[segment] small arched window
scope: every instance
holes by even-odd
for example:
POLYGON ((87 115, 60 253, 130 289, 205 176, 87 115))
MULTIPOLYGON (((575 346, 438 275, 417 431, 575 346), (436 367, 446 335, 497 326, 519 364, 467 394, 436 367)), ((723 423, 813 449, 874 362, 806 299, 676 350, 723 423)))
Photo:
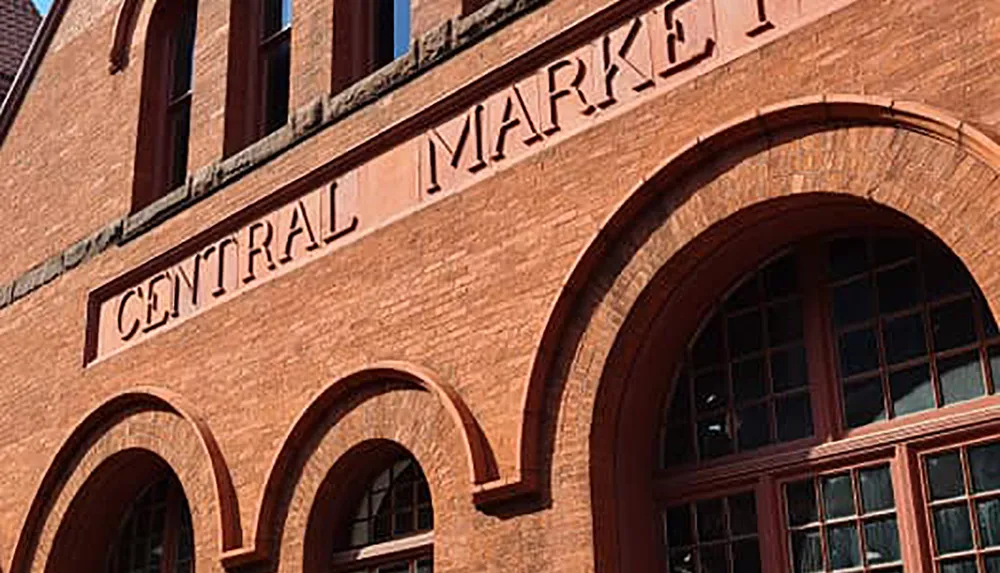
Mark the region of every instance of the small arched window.
POLYGON ((192 573, 194 569, 194 549, 191 516, 186 499, 178 481, 172 476, 160 478, 144 489, 132 503, 120 526, 117 538, 108 555, 108 573, 192 573))
POLYGON ((348 522, 347 530, 342 532, 336 543, 339 550, 334 553, 334 571, 358 573, 431 573, 433 569, 433 511, 428 483, 418 463, 411 455, 401 453, 372 479, 356 504, 348 522))
POLYGON ((410 41, 410 0, 334 0, 333 92, 337 93, 408 52, 410 41))
POLYGON ((688 346, 663 415, 657 490, 670 493, 662 500, 662 529, 670 572, 774 572, 864 571, 958 573, 1000 573, 1000 423, 985 412, 1000 404, 995 394, 1000 368, 1000 332, 974 281, 959 260, 936 241, 900 234, 867 234, 813 238, 780 252, 729 288, 688 346))
POLYGON ((197 3, 193 0, 181 0, 177 2, 158 2, 151 17, 147 39, 146 54, 143 76, 143 93, 137 146, 136 169, 133 197, 133 210, 138 210, 185 183, 187 175, 194 65, 194 50, 197 10, 197 3))

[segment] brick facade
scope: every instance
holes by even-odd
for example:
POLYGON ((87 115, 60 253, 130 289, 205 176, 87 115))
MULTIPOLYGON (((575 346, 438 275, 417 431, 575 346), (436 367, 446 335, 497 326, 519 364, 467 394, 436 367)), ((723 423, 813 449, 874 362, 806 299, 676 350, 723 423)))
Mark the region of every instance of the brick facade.
MULTIPOLYGON (((796 237, 851 221, 913 225, 938 238, 965 263, 992 309, 1000 308, 997 226, 1000 94, 993 81, 1000 44, 1000 4, 981 0, 763 0, 770 17, 757 32, 753 0, 659 2, 590 0, 494 1, 466 15, 461 0, 413 1, 414 51, 343 93, 331 94, 332 2, 293 0, 290 125, 232 155, 224 153, 230 3, 202 0, 198 8, 188 182, 143 210, 132 206, 146 29, 155 0, 60 0, 32 66, 0 120, 0 214, 5 230, 0 274, 0 460, 0 572, 62 571, 83 562, 100 569, 114 524, 104 523, 162 459, 177 476, 191 507, 197 571, 324 571, 314 518, 365 465, 357 449, 393 441, 414 454, 427 476, 434 504, 434 568, 443 572, 662 572, 652 447, 667 386, 647 369, 673 359, 697 328, 707 297, 719 297, 740 271, 796 237), (210 273, 226 237, 249 250, 255 227, 274 229, 274 258, 287 239, 289 263, 240 257, 238 269, 210 273), (225 293, 204 290, 185 308, 158 290, 204 260, 204 282, 236 280, 225 293), (287 233, 307 212, 332 238, 313 249, 287 233), (570 83, 556 105, 547 78, 562 60, 590 83, 570 83), (683 17, 689 34, 678 59, 655 51, 683 17), (481 108, 488 156, 474 166, 475 116, 481 108), (441 153, 439 190, 428 180, 428 148, 441 153), (324 198, 332 183, 357 193, 342 204, 324 198), (538 118, 565 102, 558 130, 538 118), (466 125, 468 147, 448 155, 466 125), (629 52, 623 38, 634 31, 639 52, 629 52), (335 217, 357 213, 356 228, 335 217)), ((995 419, 993 401, 978 416, 995 419)))

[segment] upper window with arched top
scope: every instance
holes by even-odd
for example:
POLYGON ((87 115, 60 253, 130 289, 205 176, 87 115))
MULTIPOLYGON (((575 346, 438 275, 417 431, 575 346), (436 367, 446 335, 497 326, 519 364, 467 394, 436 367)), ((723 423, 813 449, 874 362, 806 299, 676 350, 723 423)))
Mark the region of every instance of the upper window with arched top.
POLYGON ((936 240, 907 234, 867 232, 816 237, 782 249, 727 289, 687 346, 681 363, 666 378, 673 385, 661 419, 658 491, 668 492, 660 503, 667 569, 676 573, 717 572, 721 573, 855 571, 962 573, 1000 573, 1000 425, 983 412, 998 405, 994 395, 1000 370, 1000 333, 978 287, 962 263, 936 240))
POLYGON ((176 2, 158 2, 151 17, 147 35, 140 116, 138 134, 132 209, 138 210, 185 183, 187 177, 193 86, 195 37, 198 3, 194 0, 180 0, 176 2))
POLYGON ((179 483, 172 475, 159 479, 142 490, 132 503, 120 525, 117 537, 109 552, 107 559, 107 573, 192 573, 194 569, 194 546, 190 510, 179 483))
POLYGON ((433 534, 434 518, 429 487, 421 467, 412 455, 400 451, 396 457, 382 467, 368 483, 350 514, 346 530, 340 532, 334 543, 337 549, 333 557, 333 570, 357 573, 433 573, 433 534))
POLYGON ((411 34, 410 30, 411 10, 410 0, 334 0, 333 91, 337 93, 407 53, 410 48, 411 34))

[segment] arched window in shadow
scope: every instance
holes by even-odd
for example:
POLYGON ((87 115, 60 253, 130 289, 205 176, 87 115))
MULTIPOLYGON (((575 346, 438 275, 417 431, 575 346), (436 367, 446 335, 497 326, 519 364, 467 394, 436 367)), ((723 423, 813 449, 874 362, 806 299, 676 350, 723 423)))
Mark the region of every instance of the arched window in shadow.
POLYGON ((660 426, 660 461, 654 484, 660 496, 662 537, 669 571, 676 573, 717 572, 922 571, 940 573, 1000 573, 1000 425, 983 412, 1000 405, 995 394, 1000 368, 1000 333, 979 289, 961 262, 939 242, 922 236, 885 231, 815 237, 781 250, 735 283, 717 303, 687 347, 683 363, 662 378, 673 383, 660 426))
POLYGON ((331 571, 358 573, 431 573, 433 569, 433 511, 428 483, 417 461, 408 453, 400 451, 387 463, 379 466, 377 473, 368 482, 353 505, 353 510, 341 521, 343 525, 335 535, 331 571))
POLYGON ((137 143, 132 210, 137 211, 185 183, 187 175, 194 65, 194 51, 197 13, 197 2, 193 0, 157 1, 148 27, 137 143))
POLYGON ((194 549, 191 516, 186 499, 178 481, 173 475, 161 477, 141 491, 131 504, 120 525, 117 536, 109 551, 107 558, 107 573, 194 573, 194 549))

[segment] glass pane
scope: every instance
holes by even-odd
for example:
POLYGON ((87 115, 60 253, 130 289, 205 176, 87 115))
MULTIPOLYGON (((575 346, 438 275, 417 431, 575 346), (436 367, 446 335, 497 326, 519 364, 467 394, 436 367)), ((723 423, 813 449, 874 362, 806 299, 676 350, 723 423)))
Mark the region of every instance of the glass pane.
POLYGON ((876 277, 878 292, 879 311, 884 314, 892 313, 914 307, 921 301, 920 288, 920 277, 915 263, 910 263, 888 270, 879 272, 876 277))
POLYGON ((812 480, 809 479, 790 483, 785 488, 787 509, 789 523, 792 527, 803 525, 817 521, 818 516, 814 489, 812 480))
POLYGON ((940 500, 962 496, 965 492, 961 463, 958 452, 948 452, 940 455, 928 457, 925 464, 931 500, 940 500))
POLYGON ((851 477, 849 473, 831 476, 821 478, 824 506, 824 518, 829 519, 850 516, 855 514, 851 477))
POLYGON ((729 573, 727 546, 723 544, 699 548, 700 566, 699 572, 703 573, 729 573))
POLYGON ((779 399, 776 403, 778 441, 788 441, 811 436, 813 432, 810 401, 807 393, 779 399))
POLYGON ((874 315, 873 290, 869 278, 866 276, 849 283, 836 287, 833 293, 833 306, 834 322, 836 326, 841 327, 871 319, 874 315))
POLYGON ((889 374, 891 396, 893 400, 894 412, 897 417, 912 413, 934 408, 935 404, 934 392, 930 377, 929 366, 925 364, 889 374))
POLYGON ((726 531, 725 518, 722 498, 698 502, 696 506, 699 542, 703 542, 724 539, 726 536, 726 531))
POLYGON ((433 561, 430 559, 423 559, 417 562, 416 573, 433 573, 433 561))
POLYGON ((405 54, 409 51, 410 38, 411 34, 410 29, 410 4, 409 0, 393 0, 393 57, 397 58, 405 54))
POLYGON ((1000 442, 972 447, 968 448, 969 461, 973 491, 976 493, 1000 490, 1000 442))
POLYGON ((667 467, 672 467, 694 461, 695 459, 694 445, 691 427, 688 423, 683 424, 668 426, 666 434, 663 436, 664 464, 667 467))
POLYGON ((839 337, 839 350, 841 370, 841 375, 845 377, 872 370, 877 369, 879 365, 878 356, 878 347, 874 331, 870 329, 864 329, 843 334, 839 337))
POLYGON ((968 511, 965 505, 959 505, 932 509, 935 537, 937 545, 938 554, 946 554, 973 549, 972 534, 968 511))
POLYGON ((173 101, 190 91, 192 82, 193 64, 194 38, 196 19, 193 6, 186 9, 177 24, 177 28, 173 31, 171 39, 172 60, 170 93, 168 100, 173 101))
POLYGON ((172 190, 181 186, 186 180, 189 143, 190 115, 190 100, 180 102, 175 109, 171 110, 168 119, 168 128, 170 135, 170 159, 167 184, 167 188, 172 190))
POLYGON ((823 562, 822 547, 819 530, 812 530, 810 531, 801 531, 792 533, 791 538, 793 565, 793 569, 795 573, 810 573, 823 571, 823 562))
POLYGON ((868 266, 868 256, 866 240, 862 238, 852 237, 831 241, 829 248, 829 274, 834 281, 865 271, 868 266))
POLYGON ((941 573, 979 573, 974 559, 962 559, 943 563, 941 564, 941 573))
POLYGON ((853 382, 844 385, 844 395, 845 421, 848 427, 855 428, 886 418, 881 378, 877 376, 857 382, 853 382))
POLYGON ((725 307, 727 311, 731 312, 752 307, 760 303, 759 290, 757 279, 757 275, 753 275, 743 282, 729 294, 725 302, 725 307))
POLYGON ((770 298, 777 298, 787 296, 795 293, 798 287, 797 272, 797 259, 794 253, 790 253, 769 264, 763 271, 764 285, 766 295, 770 298))
POLYGON ((733 363, 732 367, 733 391, 737 402, 742 402, 763 397, 767 393, 766 380, 764 369, 764 360, 761 356, 744 361, 733 363))
POLYGON ((977 501, 976 508, 978 519, 980 539, 982 547, 993 547, 1000 546, 1000 499, 992 499, 978 502, 977 501))
POLYGON ((725 414, 698 421, 699 450, 702 459, 707 459, 719 457, 733 452, 733 444, 725 414))
POLYGON ((798 346, 790 349, 771 353, 771 369, 774 392, 782 392, 794 388, 804 386, 808 381, 805 348, 798 346))
POLYGON ((751 539, 735 542, 732 547, 734 567, 734 572, 745 573, 760 573, 761 569, 759 545, 757 539, 751 539))
POLYGON ((863 513, 869 513, 894 508, 894 502, 890 470, 888 466, 863 469, 858 472, 863 513))
POLYGON ((984 333, 987 338, 992 338, 1000 335, 1000 330, 989 306, 982 298, 982 294, 980 292, 977 297, 977 301, 980 311, 980 315, 983 320, 984 333))
POLYGON ((721 318, 717 315, 712 318, 701 332, 692 348, 691 353, 693 365, 697 369, 722 363, 723 338, 721 318))
POLYGON ((910 315, 885 321, 883 329, 887 364, 894 364, 926 354, 926 347, 923 323, 920 313, 910 315))
POLYGON ((674 394, 671 399, 668 421, 676 421, 687 420, 691 418, 690 409, 689 379, 686 372, 679 375, 675 382, 674 394))
POLYGON ((915 243, 911 239, 903 237, 879 237, 874 241, 875 262, 879 265, 885 265, 900 261, 906 258, 914 257, 916 253, 915 243))
POLYGON ((900 559, 899 539, 897 525, 895 516, 869 521, 864 524, 864 533, 866 545, 866 556, 869 564, 876 564, 896 561, 900 559))
POLYGON ((835 570, 844 569, 859 566, 861 562, 857 530, 852 522, 848 524, 832 526, 827 529, 827 541, 831 567, 835 570))
POLYGON ((976 342, 976 334, 974 320, 974 307, 971 299, 963 299, 937 308, 931 311, 931 323, 936 351, 942 351, 976 342))
POLYGON ((729 497, 730 526, 731 532, 734 536, 752 534, 757 532, 757 519, 755 497, 753 492, 729 497))
POLYGON ((740 450, 747 450, 760 447, 770 443, 769 418, 769 407, 767 403, 761 403, 738 411, 738 441, 740 450))
POLYGON ((944 248, 935 246, 934 248, 927 249, 923 256, 924 273, 929 298, 934 299, 949 295, 967 291, 969 287, 968 275, 961 262, 944 248))
POLYGON ((941 393, 943 405, 949 405, 975 398, 984 395, 985 391, 978 349, 970 352, 937 361, 938 373, 941 385, 941 393))
POLYGON ((691 513, 687 505, 668 508, 666 515, 666 525, 667 541, 668 547, 675 548, 694 544, 693 530, 692 526, 691 513))
POLYGON ((673 573, 695 573, 695 558, 694 551, 690 549, 684 549, 670 552, 670 571, 673 573))
POLYGON ((985 558, 986 573, 1000 573, 1000 555, 993 555, 985 558))
POLYGON ((697 375, 694 381, 694 386, 697 411, 709 411, 724 407, 728 402, 728 393, 726 380, 722 370, 717 370, 697 375))
POLYGON ((262 38, 267 38, 289 25, 291 21, 291 0, 264 0, 264 4, 262 34, 262 38))
POLYGON ((794 300, 770 307, 768 311, 768 330, 769 336, 768 343, 773 346, 778 346, 801 339, 803 335, 801 300, 794 300))
POLYGON ((290 55, 290 40, 287 39, 273 46, 266 58, 266 66, 265 123, 266 132, 271 133, 286 124, 288 115, 289 93, 290 55))
POLYGON ((761 350, 763 343, 762 330, 763 326, 760 311, 750 311, 734 317, 730 317, 727 321, 729 348, 730 356, 736 357, 761 350))

